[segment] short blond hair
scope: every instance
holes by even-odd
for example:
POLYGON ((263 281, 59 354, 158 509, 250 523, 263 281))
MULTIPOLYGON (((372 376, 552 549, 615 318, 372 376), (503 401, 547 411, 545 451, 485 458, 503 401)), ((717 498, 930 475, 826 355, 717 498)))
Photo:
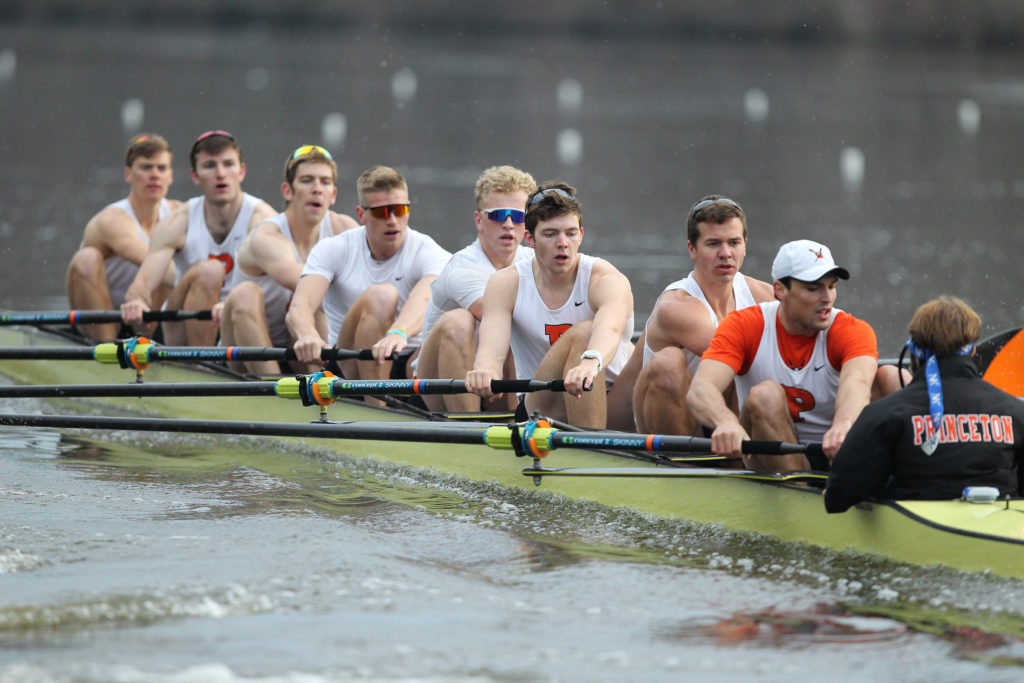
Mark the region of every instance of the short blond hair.
POLYGON ((497 193, 506 193, 523 192, 528 196, 536 191, 537 183, 529 173, 508 165, 493 166, 484 170, 478 179, 475 186, 475 200, 477 209, 480 209, 488 196, 497 193))
POLYGON ((917 309, 908 327, 912 341, 919 347, 929 349, 935 356, 940 358, 954 355, 963 346, 976 342, 980 335, 981 321, 977 313, 961 299, 951 296, 941 296, 924 304, 917 309))
POLYGON ((374 192, 387 192, 400 189, 408 191, 405 179, 400 172, 390 167, 378 165, 367 170, 359 176, 357 183, 357 189, 360 205, 365 206, 367 194, 374 192))

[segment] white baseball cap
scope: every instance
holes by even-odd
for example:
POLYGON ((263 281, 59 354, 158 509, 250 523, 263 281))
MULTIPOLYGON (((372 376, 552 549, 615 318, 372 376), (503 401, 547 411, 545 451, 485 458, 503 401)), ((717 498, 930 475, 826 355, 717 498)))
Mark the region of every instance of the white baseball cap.
POLYGON ((844 268, 837 266, 828 247, 810 240, 796 240, 784 244, 779 250, 772 266, 772 280, 779 280, 786 277, 790 277, 805 282, 815 282, 827 274, 833 273, 842 279, 849 279, 849 272, 844 268))

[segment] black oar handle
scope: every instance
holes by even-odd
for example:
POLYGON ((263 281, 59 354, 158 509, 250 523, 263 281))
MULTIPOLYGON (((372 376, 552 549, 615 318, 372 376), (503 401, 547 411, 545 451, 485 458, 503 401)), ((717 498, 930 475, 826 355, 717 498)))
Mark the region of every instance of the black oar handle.
MULTIPOLYGON (((122 318, 120 310, 79 310, 64 312, 33 312, 0 314, 0 325, 33 324, 92 324, 121 322, 122 318)), ((192 320, 212 320, 212 312, 208 310, 188 311, 176 310, 143 312, 143 321, 148 322, 192 320)))

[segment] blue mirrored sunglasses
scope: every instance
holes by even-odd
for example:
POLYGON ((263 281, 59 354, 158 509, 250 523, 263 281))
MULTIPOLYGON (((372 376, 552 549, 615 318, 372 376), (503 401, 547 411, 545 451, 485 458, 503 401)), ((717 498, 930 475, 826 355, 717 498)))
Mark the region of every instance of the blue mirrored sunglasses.
POLYGON ((525 219, 525 212, 521 210, 509 208, 497 208, 495 209, 479 209, 480 213, 484 215, 489 219, 498 223, 504 223, 510 216, 513 223, 518 224, 524 223, 525 219))

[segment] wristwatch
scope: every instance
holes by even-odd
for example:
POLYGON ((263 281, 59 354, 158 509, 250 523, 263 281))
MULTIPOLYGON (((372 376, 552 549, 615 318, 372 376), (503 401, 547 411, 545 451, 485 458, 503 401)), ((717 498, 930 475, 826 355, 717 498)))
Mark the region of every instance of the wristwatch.
POLYGON ((588 349, 581 354, 580 361, 587 359, 594 359, 598 361, 597 372, 601 372, 604 367, 602 354, 598 351, 593 349, 588 349))

